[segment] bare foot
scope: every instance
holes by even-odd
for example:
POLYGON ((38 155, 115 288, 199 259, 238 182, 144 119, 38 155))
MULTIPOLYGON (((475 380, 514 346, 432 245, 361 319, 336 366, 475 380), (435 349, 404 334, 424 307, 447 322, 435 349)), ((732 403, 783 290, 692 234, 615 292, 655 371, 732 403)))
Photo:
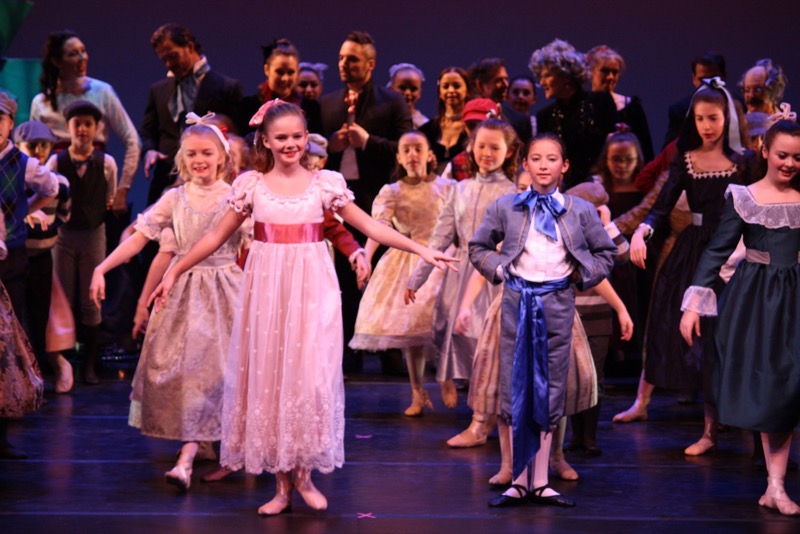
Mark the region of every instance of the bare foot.
POLYGON ((489 479, 489 484, 493 486, 505 486, 510 485, 513 479, 512 471, 510 467, 501 467, 497 474, 496 474, 489 479))

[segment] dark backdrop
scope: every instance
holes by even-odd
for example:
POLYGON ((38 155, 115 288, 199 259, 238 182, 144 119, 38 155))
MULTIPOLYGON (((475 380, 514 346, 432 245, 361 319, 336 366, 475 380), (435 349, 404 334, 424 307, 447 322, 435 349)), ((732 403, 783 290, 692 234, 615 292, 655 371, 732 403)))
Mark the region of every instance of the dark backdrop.
MULTIPOLYGON (((378 44, 377 82, 386 83, 388 66, 401 61, 415 62, 428 75, 419 109, 431 116, 435 105, 435 78, 440 68, 452 64, 466 66, 480 56, 496 55, 506 59, 510 75, 525 73, 531 52, 556 37, 568 40, 582 51, 602 42, 620 51, 629 66, 618 88, 622 94, 637 95, 643 99, 657 150, 665 133, 667 105, 691 92, 689 60, 711 48, 724 54, 728 62, 729 83, 735 85, 743 71, 756 60, 768 55, 784 67, 790 80, 785 99, 800 105, 800 61, 796 41, 800 19, 800 3, 795 0, 730 1, 676 0, 657 2, 642 0, 580 0, 553 2, 510 0, 503 2, 439 0, 369 1, 356 0, 260 2, 241 0, 206 1, 168 0, 141 0, 133 2, 110 0, 39 0, 8 50, 8 57, 39 57, 47 33, 68 27, 79 32, 90 53, 89 75, 113 84, 137 127, 141 119, 149 85, 166 74, 149 45, 150 33, 163 22, 174 21, 187 25, 197 34, 213 67, 242 81, 246 93, 252 93, 263 78, 260 45, 277 37, 288 37, 300 48, 302 60, 327 62, 326 92, 340 87, 336 67, 338 48, 349 29, 364 29, 371 33, 378 44)), ((132 192, 137 211, 143 207, 146 186, 140 169, 132 192)), ((111 153, 119 155, 117 144, 111 144, 111 153)))

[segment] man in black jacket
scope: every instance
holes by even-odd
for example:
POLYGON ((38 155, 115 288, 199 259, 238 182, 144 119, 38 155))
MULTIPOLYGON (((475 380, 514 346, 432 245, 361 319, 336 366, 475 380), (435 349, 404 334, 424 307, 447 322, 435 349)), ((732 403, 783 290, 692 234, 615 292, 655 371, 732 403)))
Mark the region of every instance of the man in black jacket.
POLYGON ((149 177, 152 169, 153 173, 148 194, 148 204, 154 203, 160 196, 163 190, 175 180, 171 174, 175 155, 179 147, 180 135, 186 126, 185 121, 186 113, 193 111, 201 117, 210 111, 234 118, 242 95, 242 88, 239 82, 211 69, 200 44, 188 28, 174 23, 169 23, 158 28, 151 38, 151 44, 159 58, 169 70, 166 78, 151 85, 140 131, 143 144, 145 174, 149 177))
POLYGON ((373 200, 382 186, 388 182, 396 161, 397 142, 402 134, 412 129, 410 112, 401 94, 376 85, 372 78, 376 62, 376 52, 374 40, 366 32, 352 31, 346 38, 340 49, 338 62, 340 77, 347 87, 333 93, 323 96, 320 102, 324 135, 329 138, 329 157, 327 167, 342 173, 355 196, 356 204, 369 213, 373 200))

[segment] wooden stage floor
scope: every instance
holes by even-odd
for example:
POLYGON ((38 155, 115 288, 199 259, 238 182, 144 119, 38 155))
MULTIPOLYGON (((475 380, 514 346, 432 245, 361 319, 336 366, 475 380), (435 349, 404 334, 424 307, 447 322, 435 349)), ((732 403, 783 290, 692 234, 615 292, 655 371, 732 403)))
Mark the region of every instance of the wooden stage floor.
MULTIPOLYGON (((0 460, 0 531, 4 533, 56 532, 60 533, 261 532, 302 534, 343 533, 422 533, 618 532, 737 532, 800 533, 800 521, 760 508, 756 502, 766 486, 766 473, 753 468, 750 456, 752 445, 749 433, 733 429, 721 434, 717 451, 703 458, 686 458, 681 451, 702 433, 702 404, 678 405, 674 394, 656 393, 647 423, 612 425, 611 416, 631 403, 635 385, 629 382, 609 389, 603 402, 599 438, 603 454, 594 458, 568 453, 568 459, 580 474, 579 482, 552 481, 555 488, 578 502, 575 509, 529 506, 511 509, 489 509, 486 502, 497 494, 486 482, 499 466, 499 445, 495 435, 481 448, 450 450, 444 441, 467 426, 470 416, 462 394, 456 411, 443 409, 435 382, 427 384, 437 410, 415 420, 401 415, 410 398, 406 381, 385 378, 369 370, 346 381, 346 465, 329 476, 315 475, 315 482, 330 500, 327 512, 313 512, 295 495, 293 513, 274 517, 259 517, 255 510, 274 495, 274 476, 236 474, 214 484, 201 483, 200 476, 215 469, 214 463, 196 463, 191 491, 183 495, 164 482, 163 473, 172 466, 179 443, 143 437, 126 423, 131 376, 107 376, 96 388, 78 385, 71 395, 48 393, 45 407, 12 426, 9 440, 30 455, 27 460, 0 460)), ((787 475, 788 493, 800 500, 800 478, 796 472, 787 475)), ((795 442, 792 458, 800 458, 795 442)))

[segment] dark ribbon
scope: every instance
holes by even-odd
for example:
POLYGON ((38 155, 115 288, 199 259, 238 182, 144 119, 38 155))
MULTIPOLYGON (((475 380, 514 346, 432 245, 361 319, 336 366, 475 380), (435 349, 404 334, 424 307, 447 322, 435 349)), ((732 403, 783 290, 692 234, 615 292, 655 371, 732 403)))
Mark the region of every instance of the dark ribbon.
POLYGON ((570 277, 541 283, 530 282, 512 275, 505 282, 506 287, 520 293, 512 375, 511 395, 512 399, 513 465, 515 477, 519 476, 524 468, 530 463, 540 446, 540 432, 549 428, 550 422, 549 397, 549 369, 547 327, 541 296, 568 288, 570 284, 570 277))
POLYGON ((531 187, 528 191, 520 193, 515 196, 513 204, 514 208, 519 209, 523 206, 527 206, 534 214, 534 228, 548 237, 553 240, 557 240, 556 227, 556 219, 566 212, 565 208, 553 197, 554 190, 548 193, 540 194, 531 187))

